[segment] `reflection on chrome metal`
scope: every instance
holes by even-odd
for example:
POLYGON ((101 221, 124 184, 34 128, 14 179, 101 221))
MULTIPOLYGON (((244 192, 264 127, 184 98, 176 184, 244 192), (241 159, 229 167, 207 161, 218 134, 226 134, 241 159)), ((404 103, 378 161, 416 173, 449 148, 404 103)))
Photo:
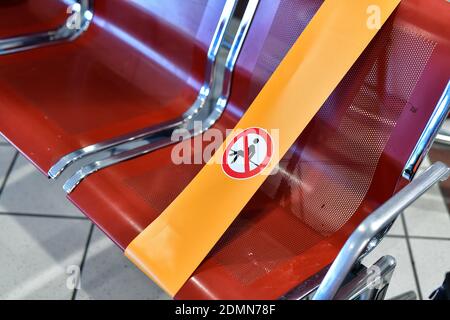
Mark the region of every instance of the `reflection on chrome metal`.
POLYGON ((335 298, 337 293, 348 274, 351 270, 373 238, 374 238, 388 226, 411 204, 435 184, 448 178, 450 174, 450 168, 440 162, 434 164, 375 211, 362 222, 349 238, 334 261, 325 277, 314 296, 314 300, 329 300, 335 298))
POLYGON ((65 41, 71 41, 75 39, 88 29, 89 25, 93 18, 93 4, 94 0, 78 0, 77 5, 71 8, 79 15, 79 25, 75 28, 69 27, 66 23, 57 29, 38 33, 30 34, 4 39, 0 39, 0 55, 9 54, 27 50, 65 41))
POLYGON ((328 266, 323 269, 309 278, 304 281, 299 285, 291 290, 280 298, 280 300, 309 300, 309 299, 318 287, 322 281, 328 271, 330 266, 328 266))
POLYGON ((163 133, 172 130, 183 123, 183 119, 180 118, 170 123, 163 123, 159 125, 133 132, 133 134, 124 139, 124 135, 107 141, 88 146, 73 152, 60 159, 48 172, 48 176, 53 179, 57 178, 66 167, 73 162, 91 154, 110 149, 111 148, 126 143, 130 143, 154 135, 163 133))
POLYGON ((85 147, 68 154, 60 159, 57 163, 49 169, 48 176, 53 179, 59 176, 67 166, 83 157, 108 149, 121 144, 125 144, 136 140, 159 134, 160 132, 181 127, 187 121, 196 114, 197 110, 201 108, 206 102, 208 97, 217 85, 217 77, 215 74, 215 69, 217 64, 219 49, 224 46, 224 39, 227 28, 229 26, 238 2, 238 0, 227 0, 224 7, 207 54, 207 61, 205 77, 205 81, 199 92, 195 102, 181 117, 158 125, 149 127, 136 131, 111 139, 85 147))
POLYGON ((441 127, 448 115, 450 106, 450 81, 449 81, 434 111, 412 153, 404 169, 403 176, 407 180, 411 181, 416 173, 422 161, 426 155, 441 127))
MULTIPOLYGON (((123 152, 114 156, 94 163, 82 168, 62 186, 68 194, 79 184, 81 180, 94 172, 112 165, 150 152, 177 142, 171 139, 173 133, 177 130, 187 130, 188 135, 184 135, 183 139, 187 139, 202 133, 210 128, 220 117, 228 101, 231 85, 231 79, 235 64, 244 40, 249 28, 258 4, 260 0, 249 0, 240 22, 238 26, 233 26, 232 19, 228 17, 229 22, 224 29, 219 33, 223 34, 219 47, 213 46, 215 50, 209 50, 208 56, 213 51, 217 57, 217 61, 210 66, 210 84, 203 86, 197 99, 191 108, 185 112, 181 118, 157 127, 159 129, 150 128, 148 133, 139 138, 149 139, 149 143, 143 146, 123 152), (234 39, 230 47, 226 38, 228 37, 234 39), (203 124, 199 127, 194 124, 200 121, 203 124), (226 61, 221 59, 226 54, 226 61)), ((237 2, 233 1, 233 12, 237 12, 236 7, 237 2)), ((59 171, 55 170, 51 172, 53 176, 59 171)), ((227 1, 227 5, 230 5, 231 1, 227 1)), ((59 170, 65 167, 60 165, 59 170)), ((134 136, 129 138, 135 140, 134 136)), ((218 30, 222 30, 219 25, 218 30)))

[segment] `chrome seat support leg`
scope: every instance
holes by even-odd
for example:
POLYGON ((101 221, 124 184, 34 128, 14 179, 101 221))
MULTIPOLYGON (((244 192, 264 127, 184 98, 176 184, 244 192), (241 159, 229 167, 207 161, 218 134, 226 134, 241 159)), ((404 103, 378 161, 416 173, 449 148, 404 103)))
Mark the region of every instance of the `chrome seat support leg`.
MULTIPOLYGON (((227 34, 239 0, 227 0, 216 28, 214 35, 207 53, 207 63, 204 83, 200 90, 194 103, 188 108, 186 112, 177 118, 161 124, 149 127, 129 133, 79 149, 68 154, 63 157, 49 169, 48 176, 53 179, 57 178, 63 171, 67 167, 74 162, 84 157, 122 145, 126 148, 126 144, 142 139, 158 138, 166 134, 167 132, 183 126, 193 118, 202 109, 216 89, 220 77, 217 74, 216 69, 219 58, 219 52, 226 44, 225 38, 227 34)), ((133 149, 133 146, 128 149, 133 149)))
MULTIPOLYGON (((214 41, 207 55, 215 58, 210 61, 209 74, 207 78, 209 82, 203 86, 195 103, 181 118, 165 124, 147 129, 140 133, 138 137, 131 135, 113 140, 114 145, 122 144, 121 139, 125 138, 127 142, 139 140, 141 145, 99 161, 94 162, 83 167, 72 176, 64 185, 64 190, 69 194, 85 178, 99 170, 110 166, 148 153, 160 148, 179 142, 172 140, 173 133, 180 129, 189 134, 183 135, 183 139, 188 139, 209 129, 221 116, 227 104, 230 92, 232 73, 258 4, 260 0, 249 0, 238 26, 236 28, 230 23, 236 8, 236 2, 228 0, 227 4, 230 8, 225 9, 215 35, 221 34, 220 40, 214 41), (225 39, 225 35, 233 40, 231 46, 225 39)), ((65 166, 72 162, 74 158, 83 156, 78 151, 60 162, 51 169, 49 175, 53 177, 57 176, 65 166)), ((88 153, 97 152, 100 146, 96 145, 97 150, 91 150, 89 146, 88 153)), ((107 142, 109 148, 112 142, 107 142)), ((100 149, 105 150, 101 145, 100 149)), ((83 155, 87 154, 83 150, 83 155)))
POLYGON ((378 261, 368 268, 361 266, 354 277, 343 286, 337 293, 335 299, 340 300, 384 300, 388 288, 396 266, 396 260, 391 256, 383 256, 378 261))

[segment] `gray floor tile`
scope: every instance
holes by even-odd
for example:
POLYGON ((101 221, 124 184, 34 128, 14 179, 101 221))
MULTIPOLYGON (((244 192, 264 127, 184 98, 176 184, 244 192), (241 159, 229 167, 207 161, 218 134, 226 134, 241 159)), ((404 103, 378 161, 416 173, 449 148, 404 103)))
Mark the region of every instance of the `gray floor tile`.
POLYGON ((446 272, 450 272, 450 241, 442 240, 433 240, 411 239, 411 243, 412 251, 417 270, 420 285, 425 299, 438 287, 441 285, 444 280, 446 272))
POLYGON ((410 291, 418 292, 414 278, 414 275, 411 263, 406 241, 404 238, 384 238, 383 240, 372 253, 364 259, 364 264, 369 267, 370 266, 383 256, 390 255, 396 259, 397 265, 392 278, 391 283, 388 289, 386 297, 388 299, 404 293, 410 291))
POLYGON ((7 216, 0 216, 0 254, 2 258, 0 266, 0 299, 70 299, 73 292, 66 284, 69 277, 66 273, 68 266, 78 266, 81 262, 90 225, 88 221, 80 220, 7 216))
POLYGON ((7 146, 1 146, 0 144, 0 187, 4 181, 5 175, 13 159, 15 154, 15 150, 11 147, 7 146))
POLYGON ((81 281, 81 288, 78 292, 77 299, 169 299, 169 296, 165 293, 139 270, 124 256, 122 251, 114 245, 112 241, 96 228, 93 235, 82 274, 81 281))
POLYGON ((438 186, 436 185, 419 199, 410 207, 406 210, 404 214, 409 235, 414 236, 443 237, 450 238, 450 217, 448 213, 446 205, 438 186))
POLYGON ((4 137, 0 134, 0 144, 7 144, 8 143, 4 137))
POLYGON ((55 181, 51 181, 43 175, 27 160, 24 157, 20 156, 15 165, 6 185, 0 200, 0 212, 40 213, 38 214, 58 215, 83 216, 81 212, 72 204, 67 200, 64 192, 62 189, 63 179, 55 181))

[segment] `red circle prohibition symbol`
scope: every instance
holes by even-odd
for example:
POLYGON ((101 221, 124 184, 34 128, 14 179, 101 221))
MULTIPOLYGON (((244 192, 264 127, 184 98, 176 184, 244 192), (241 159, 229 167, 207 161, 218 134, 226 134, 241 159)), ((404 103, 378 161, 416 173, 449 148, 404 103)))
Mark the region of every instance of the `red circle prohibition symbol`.
POLYGON ((252 127, 244 130, 231 139, 225 150, 222 159, 222 167, 225 174, 234 179, 246 179, 251 178, 257 175, 267 167, 271 159, 273 152, 273 143, 272 138, 268 132, 262 128, 252 127))

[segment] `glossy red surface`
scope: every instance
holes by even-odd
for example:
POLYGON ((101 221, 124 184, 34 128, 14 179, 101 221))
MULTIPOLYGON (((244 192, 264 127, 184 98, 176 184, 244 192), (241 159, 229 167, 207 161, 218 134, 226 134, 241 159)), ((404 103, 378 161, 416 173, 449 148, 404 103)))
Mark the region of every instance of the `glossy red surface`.
POLYGON ((66 12, 68 5, 61 0, 2 0, 0 3, 0 38, 4 38, 31 33, 51 30, 56 28, 63 24, 67 16, 66 12))
MULTIPOLYGON (((177 295, 179 299, 237 298, 270 299, 278 298, 331 263, 350 234, 363 219, 391 196, 404 181, 401 177, 404 166, 448 81, 450 73, 450 39, 444 35, 449 28, 450 14, 447 3, 439 1, 412 1, 403 1, 395 14, 368 48, 299 138, 289 154, 283 159, 281 172, 269 178, 192 277, 177 295)), ((264 58, 266 52, 276 52, 276 45, 290 37, 286 21, 291 21, 288 14, 296 5, 294 1, 286 1, 280 21, 272 23, 272 30, 281 29, 269 35, 253 74, 253 79, 267 70, 266 65, 274 59, 264 58)), ((250 46, 258 41, 253 39, 246 43, 250 46)))
MULTIPOLYGON (((225 1, 216 1, 208 6, 206 0, 196 1, 193 7, 190 2, 166 1, 153 5, 142 1, 96 0, 95 5, 95 19, 85 34, 73 42, 0 57, 0 131, 9 140, 39 168, 45 173, 62 156, 82 147, 179 116, 192 104, 203 81, 207 50, 225 1), (177 2, 180 12, 170 11, 177 2), (179 16, 184 13, 184 20, 179 16), (21 122, 21 128, 16 127, 21 122)), ((15 15, 20 18, 20 11, 15 15)))
MULTIPOLYGON (((332 262, 348 236, 361 221, 405 183, 401 173, 450 76, 450 40, 448 36, 450 13, 447 2, 439 0, 404 0, 393 16, 383 28, 281 162, 281 170, 267 180, 196 272, 176 296, 181 299, 234 298, 274 299, 279 297, 332 262)), ((202 165, 175 165, 171 160, 172 146, 98 172, 81 183, 69 198, 109 236, 122 249, 163 211, 184 188, 200 169, 202 165)), ((231 100, 224 114, 215 127, 221 130, 233 127, 321 4, 320 0, 261 1, 239 60, 233 80, 231 100)), ((10 106, 22 105, 30 93, 16 91, 13 86, 8 92, 23 97, 10 106)), ((8 117, 15 127, 30 116, 25 110, 15 118, 8 117)), ((97 33, 93 32, 81 40, 84 46, 92 46, 97 33)), ((18 56, 7 63, 19 66, 30 62, 18 56)), ((110 123, 104 125, 103 135, 117 133, 110 123)), ((115 23, 127 23, 127 18, 114 17, 115 23)), ((93 104, 93 112, 101 114, 101 105, 93 104)), ((74 50, 82 44, 64 46, 65 50, 74 50)), ((36 132, 44 145, 48 137, 36 132)), ((154 81, 148 84, 149 93, 157 85, 154 81)), ((30 139, 31 132, 24 128, 23 136, 30 139)), ((55 48, 42 50, 39 55, 46 56, 46 50, 64 50, 55 48)), ((72 130, 77 129, 77 122, 71 121, 72 130)), ((90 86, 101 89, 96 80, 90 86)), ((74 91, 87 84, 81 81, 74 91)), ((0 119, 1 130, 7 125, 0 119)), ((205 190, 206 197, 215 190, 205 190)), ((161 119, 167 114, 163 107, 161 119)), ((109 60, 106 54, 101 61, 109 60)), ((95 95, 94 90, 85 96, 95 95)))

